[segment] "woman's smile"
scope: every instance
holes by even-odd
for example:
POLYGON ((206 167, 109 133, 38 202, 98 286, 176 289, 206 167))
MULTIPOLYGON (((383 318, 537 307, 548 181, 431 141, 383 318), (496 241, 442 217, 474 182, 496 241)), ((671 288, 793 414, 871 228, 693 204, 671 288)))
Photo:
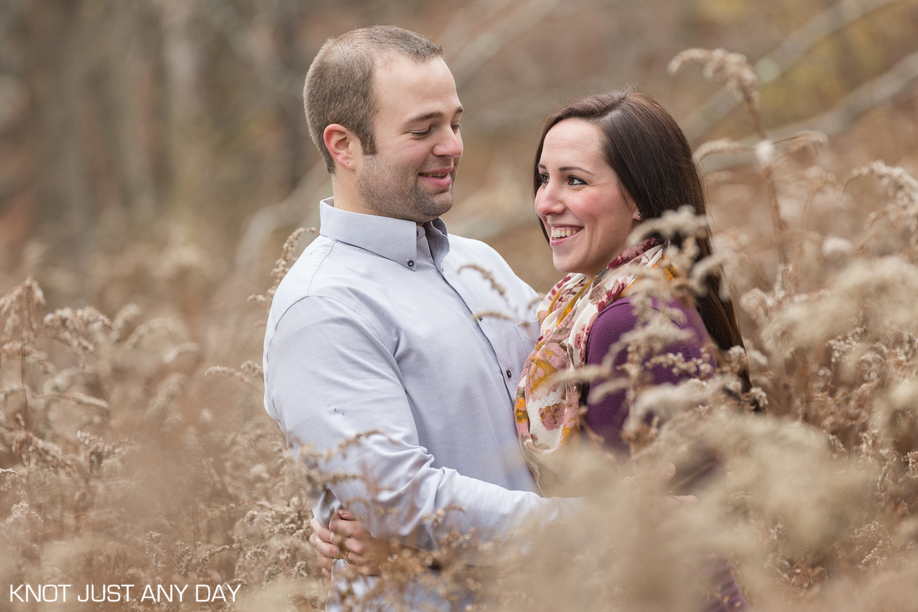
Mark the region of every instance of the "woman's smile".
POLYGON ((566 227, 551 227, 549 233, 551 246, 554 246, 560 244, 569 238, 579 233, 583 229, 580 227, 574 227, 568 226, 566 227))

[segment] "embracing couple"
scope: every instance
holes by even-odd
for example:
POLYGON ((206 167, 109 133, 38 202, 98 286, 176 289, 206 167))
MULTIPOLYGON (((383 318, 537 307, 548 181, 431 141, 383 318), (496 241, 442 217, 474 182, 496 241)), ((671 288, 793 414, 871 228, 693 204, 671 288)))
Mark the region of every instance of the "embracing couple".
MULTIPOLYGON (((451 208, 456 171, 463 149, 460 127, 462 106, 441 49, 420 35, 396 27, 378 26, 349 32, 324 44, 308 72, 304 94, 308 126, 330 172, 334 197, 321 202, 321 233, 293 266, 275 293, 266 332, 264 358, 266 411, 281 425, 293 450, 305 445, 324 452, 350 440, 357 440, 323 464, 324 492, 313 500, 313 543, 335 586, 347 560, 369 562, 373 546, 393 541, 421 550, 434 550, 451 533, 501 534, 533 521, 549 524, 574 512, 578 501, 542 495, 553 463, 552 454, 576 442, 583 427, 600 434, 609 448, 627 451, 620 432, 629 409, 624 390, 593 400, 585 384, 560 381, 550 374, 601 362, 640 318, 631 300, 640 289, 629 263, 678 274, 665 255, 669 243, 657 235, 630 246, 627 239, 639 223, 687 205, 704 216, 704 194, 688 142, 671 116, 649 96, 630 91, 591 96, 565 106, 548 118, 536 154, 533 175, 535 206, 558 270, 566 274, 541 303, 495 251, 481 242, 450 235, 440 216, 451 208)), ((673 319, 687 334, 667 351, 714 367, 711 345, 727 350, 742 343, 733 309, 719 297, 719 277, 711 276, 697 310, 675 302, 673 319)), ((406 595, 408 608, 448 607, 434 589, 419 587, 406 595)), ((726 609, 746 609, 741 595, 729 579, 717 604, 726 609)), ((332 593, 328 605, 363 606, 351 580, 348 593, 332 593)), ((651 369, 654 383, 675 382, 688 375, 659 366, 651 369)), ((461 560, 471 565, 489 563, 470 549, 461 560)), ((708 238, 700 238, 698 259, 711 253, 708 238)), ((627 351, 620 351, 613 366, 624 363, 627 351)))

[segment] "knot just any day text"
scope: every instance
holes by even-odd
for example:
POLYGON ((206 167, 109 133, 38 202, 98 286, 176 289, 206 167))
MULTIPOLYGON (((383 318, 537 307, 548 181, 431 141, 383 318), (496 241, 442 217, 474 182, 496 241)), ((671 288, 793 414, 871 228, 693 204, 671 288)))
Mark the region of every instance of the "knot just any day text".
POLYGON ((68 601, 89 602, 128 602, 132 601, 149 602, 178 602, 189 601, 202 602, 235 602, 237 593, 241 586, 196 584, 197 585, 142 585, 124 584, 86 585, 82 591, 68 584, 49 584, 39 585, 21 584, 16 586, 10 585, 10 602, 64 602, 68 601))

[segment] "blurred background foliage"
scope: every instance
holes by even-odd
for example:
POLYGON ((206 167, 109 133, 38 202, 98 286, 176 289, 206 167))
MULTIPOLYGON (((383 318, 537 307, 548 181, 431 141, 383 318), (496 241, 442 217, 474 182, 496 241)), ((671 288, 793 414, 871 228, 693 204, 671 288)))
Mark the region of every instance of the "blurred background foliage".
MULTIPOLYGON (((725 137, 744 144, 741 154, 704 157, 715 244, 738 303, 755 383, 768 395, 770 420, 705 424, 695 433, 731 445, 740 480, 701 504, 713 504, 705 530, 679 528, 708 547, 713 533, 738 554, 741 581, 763 610, 913 610, 918 573, 918 465, 915 288, 917 182, 896 167, 918 176, 918 0, 411 0, 1 0, 0 5, 0 296, 0 346, 0 539, 13 552, 0 556, 0 582, 247 583, 247 593, 321 601, 324 588, 307 542, 304 486, 318 475, 283 451, 283 439, 262 408, 261 370, 264 304, 246 303, 246 296, 265 293, 280 247, 295 228, 318 226, 318 199, 331 194, 324 165, 307 135, 300 91, 314 53, 328 37, 373 23, 393 23, 425 34, 444 48, 466 110, 462 123, 466 148, 448 221, 451 232, 487 240, 536 288, 546 291, 558 277, 535 219, 530 190, 534 148, 544 115, 569 97, 635 85, 656 97, 678 118, 694 146, 725 137), (692 63, 671 76, 666 67, 680 51, 697 47, 743 53, 756 67, 761 114, 770 142, 761 143, 747 111, 692 63), (829 136, 825 146, 804 147, 780 140, 801 130, 817 130, 829 136), (738 520, 725 532, 717 508, 738 520), (856 471, 828 461, 852 458, 856 471)), ((557 584, 589 584, 609 559, 619 584, 633 584, 630 572, 647 566, 641 553, 681 549, 643 545, 643 533, 624 520, 638 554, 598 558, 588 553, 561 578, 547 553, 545 571, 530 572, 533 609, 557 609, 571 603, 557 584)), ((602 521, 624 510, 616 489, 591 485, 602 521)), ((680 447, 692 432, 686 424, 662 441, 680 447)), ((238 609, 281 609, 261 602, 238 609)))
MULTIPOLYGON (((801 128, 819 129, 831 136, 823 164, 845 169, 876 159, 916 172, 918 155, 918 0, 502 0, 145 0, 4 0, 0 5, 0 270, 7 288, 28 274, 37 277, 52 305, 92 303, 110 315, 124 303, 156 300, 156 279, 181 279, 161 286, 190 316, 198 313, 219 279, 234 276, 264 278, 284 239, 296 226, 318 226, 317 201, 331 192, 320 156, 308 138, 302 107, 302 82, 315 52, 326 39, 355 27, 388 22, 421 32, 444 47, 466 110, 462 123, 466 149, 456 189, 456 205, 447 218, 451 231, 489 241, 538 289, 545 290, 558 278, 532 214, 529 167, 542 118, 557 104, 573 96, 636 85, 661 100, 680 120, 694 145, 724 135, 740 140, 752 134, 751 123, 733 99, 702 79, 698 68, 667 75, 666 64, 685 47, 723 48, 746 55, 760 73, 762 115, 772 137, 801 128)), ((733 204, 712 205, 715 226, 748 219, 748 212, 733 204)))

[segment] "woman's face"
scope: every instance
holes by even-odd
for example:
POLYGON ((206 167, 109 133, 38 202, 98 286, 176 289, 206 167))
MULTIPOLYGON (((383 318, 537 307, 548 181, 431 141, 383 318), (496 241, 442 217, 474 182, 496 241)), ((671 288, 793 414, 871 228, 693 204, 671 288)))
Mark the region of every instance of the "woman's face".
POLYGON ((595 276, 626 248, 628 236, 637 224, 639 217, 637 209, 620 184, 616 173, 605 161, 602 154, 602 133, 598 127, 582 119, 566 119, 553 126, 546 135, 538 167, 542 182, 535 196, 535 208, 549 237, 555 267, 563 273, 582 273, 588 276, 595 276))

